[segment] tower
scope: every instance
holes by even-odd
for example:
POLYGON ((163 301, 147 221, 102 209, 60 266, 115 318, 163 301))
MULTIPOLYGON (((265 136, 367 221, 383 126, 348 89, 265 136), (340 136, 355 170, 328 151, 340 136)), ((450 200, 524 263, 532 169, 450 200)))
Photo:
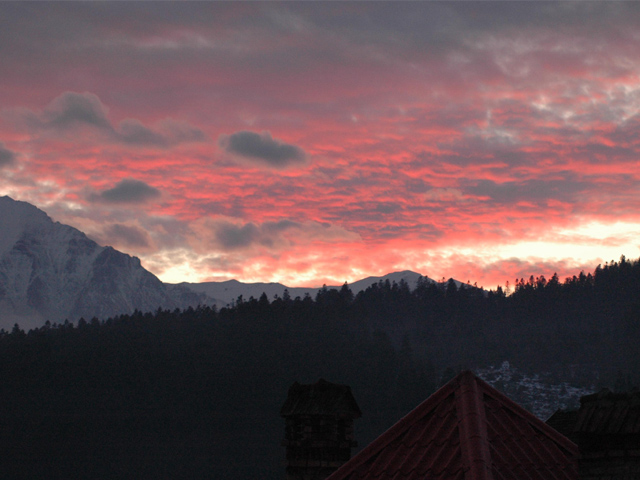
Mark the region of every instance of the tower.
POLYGON ((351 458, 351 448, 358 444, 354 441, 353 428, 354 419, 361 417, 361 412, 348 386, 331 383, 321 379, 314 384, 302 385, 296 382, 290 387, 287 398, 281 410, 281 416, 285 418, 285 438, 282 443, 286 448, 286 480, 323 480, 351 458))

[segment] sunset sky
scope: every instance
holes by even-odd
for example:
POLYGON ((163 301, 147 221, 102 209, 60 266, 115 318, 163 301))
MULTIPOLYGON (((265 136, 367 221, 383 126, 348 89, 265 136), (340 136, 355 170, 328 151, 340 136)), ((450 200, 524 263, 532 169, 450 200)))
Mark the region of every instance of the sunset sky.
POLYGON ((137 2, 61 3, 0 2, 0 194, 35 204, 57 221, 74 226, 98 242, 139 257, 144 266, 164 281, 276 281, 292 286, 335 284, 407 269, 438 279, 446 276, 492 288, 521 277, 558 274, 562 278, 621 257, 640 257, 640 3, 453 2, 169 3, 137 2))

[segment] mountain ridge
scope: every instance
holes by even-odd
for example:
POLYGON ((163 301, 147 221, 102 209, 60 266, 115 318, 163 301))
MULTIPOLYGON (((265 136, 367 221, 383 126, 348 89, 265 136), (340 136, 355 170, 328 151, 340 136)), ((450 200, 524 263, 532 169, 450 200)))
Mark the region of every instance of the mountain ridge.
MULTIPOLYGON (((344 285, 325 285, 321 287, 291 287, 278 282, 265 282, 249 283, 241 282, 235 279, 225 281, 219 282, 203 282, 197 283, 183 282, 175 284, 167 284, 174 286, 184 286, 198 293, 204 293, 220 307, 229 305, 241 295, 245 299, 252 297, 257 298, 265 293, 270 300, 277 296, 282 297, 286 289, 291 298, 308 296, 314 297, 322 288, 333 289, 340 289, 344 285)), ((418 273, 407 270, 387 274, 383 276, 370 276, 347 285, 354 294, 364 290, 373 284, 387 280, 398 283, 402 280, 406 281, 411 289, 415 288, 418 280, 421 276, 431 283, 435 281, 418 273)))
MULTIPOLYGON (((285 289, 291 298, 308 295, 314 298, 322 288, 339 289, 344 285, 336 285, 313 288, 288 286, 280 283, 245 283, 234 279, 222 282, 182 283, 164 283, 143 267, 139 259, 108 246, 99 245, 76 228, 54 221, 43 211, 30 203, 3 196, 0 200, 0 328, 9 329, 16 323, 27 329, 39 327, 48 320, 52 322, 75 321, 82 317, 103 319, 120 314, 142 311, 194 307, 202 304, 215 305, 220 308, 233 304, 238 298, 259 298, 264 293, 269 299, 285 296, 285 289)), ((370 276, 347 285, 355 295, 378 282, 406 282, 412 290, 420 278, 432 283, 437 282, 414 271, 404 270, 380 276, 370 276)))

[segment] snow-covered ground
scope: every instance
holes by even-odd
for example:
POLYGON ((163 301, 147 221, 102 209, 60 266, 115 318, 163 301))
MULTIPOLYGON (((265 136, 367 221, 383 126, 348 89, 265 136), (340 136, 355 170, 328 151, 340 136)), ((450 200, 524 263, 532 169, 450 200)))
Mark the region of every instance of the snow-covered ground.
POLYGON ((543 373, 530 376, 513 367, 508 361, 504 361, 499 367, 490 366, 476 370, 477 375, 492 386, 505 394, 511 399, 541 419, 546 421, 557 409, 578 409, 580 397, 594 392, 596 387, 592 386, 587 388, 574 386, 566 382, 560 383, 553 383, 550 374, 543 373))

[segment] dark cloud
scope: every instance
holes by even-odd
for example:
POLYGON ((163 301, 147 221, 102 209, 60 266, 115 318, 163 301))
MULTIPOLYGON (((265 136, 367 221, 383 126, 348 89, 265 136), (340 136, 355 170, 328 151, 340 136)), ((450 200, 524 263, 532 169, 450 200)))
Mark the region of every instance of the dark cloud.
POLYGON ((262 227, 265 232, 272 233, 279 233, 294 228, 298 228, 302 226, 298 223, 290 220, 282 220, 277 222, 265 222, 262 227))
MULTIPOLYGON (((297 243, 307 244, 313 241, 343 239, 351 239, 356 238, 355 234, 327 223, 309 222, 302 223, 285 219, 278 221, 268 221, 258 224, 251 222, 243 224, 238 224, 227 221, 217 221, 209 224, 207 231, 213 233, 213 242, 208 244, 207 248, 219 248, 227 250, 238 250, 256 247, 265 247, 271 250, 289 248, 297 243), (293 230, 295 234, 290 234, 293 230)), ((202 237, 208 236, 206 231, 202 237)))
POLYGON ((378 213, 384 214, 388 214, 395 213, 402 210, 402 206, 400 204, 393 202, 380 202, 375 205, 374 211, 378 213))
POLYGON ((101 193, 92 195, 90 200, 97 201, 101 201, 106 203, 121 204, 139 204, 161 196, 161 192, 157 189, 148 185, 144 182, 133 179, 124 179, 116 184, 113 188, 102 191, 101 193))
POLYGON ((10 150, 6 149, 0 141, 0 168, 12 165, 15 161, 15 153, 10 150))
MULTIPOLYGON (((35 8, 15 2, 2 2, 0 18, 0 63, 8 67, 5 74, 14 76, 48 72, 60 65, 82 68, 83 74, 97 72, 115 79, 134 71, 175 69, 177 59, 201 67, 209 65, 213 74, 226 67, 257 66, 264 73, 275 74, 300 70, 318 72, 315 66, 340 62, 345 64, 389 58, 403 60, 473 48, 474 39, 487 33, 498 38, 503 31, 520 31, 531 27, 569 33, 582 32, 589 36, 594 32, 608 38, 621 35, 625 31, 635 32, 640 10, 636 2, 364 2, 345 5, 340 2, 271 2, 257 5, 240 2, 203 3, 161 2, 150 7, 146 2, 92 2, 68 5, 63 2, 46 3, 35 8), (103 63, 102 69, 94 65, 99 61, 103 63)), ((69 75, 43 77, 52 82, 69 82, 69 75)), ((358 77, 358 82, 366 81, 363 75, 358 77)))
POLYGON ((289 220, 283 220, 276 222, 268 222, 258 225, 250 222, 244 225, 238 225, 228 222, 221 222, 216 224, 214 228, 215 239, 218 245, 225 249, 232 250, 245 248, 254 245, 259 245, 267 247, 272 247, 282 242, 282 233, 291 229, 299 229, 303 226, 296 222, 289 220))
POLYGON ((615 162, 633 162, 637 161, 637 149, 626 147, 620 144, 608 145, 601 143, 588 143, 577 147, 573 149, 575 157, 583 159, 595 164, 606 162, 612 163, 615 162))
POLYGON ((492 201, 502 204, 507 204, 520 201, 529 201, 535 203, 543 202, 550 199, 572 202, 575 200, 575 195, 593 187, 593 185, 570 179, 562 180, 554 180, 535 179, 519 182, 514 181, 499 183, 489 180, 483 180, 479 182, 474 186, 466 188, 465 191, 477 196, 484 197, 490 197, 492 201))
POLYGON ((173 143, 194 143, 205 142, 209 140, 209 138, 203 131, 184 122, 170 120, 166 120, 160 123, 160 128, 173 143))
POLYGON ((638 6, 631 2, 423 2, 406 4, 394 2, 360 2, 356 5, 331 4, 327 6, 324 2, 273 2, 258 6, 234 2, 218 5, 196 2, 187 4, 164 2, 156 4, 151 9, 145 2, 105 2, 69 5, 64 2, 45 3, 37 8, 17 2, 7 2, 2 5, 4 19, 1 24, 7 30, 5 39, 23 43, 51 48, 56 44, 70 46, 103 35, 125 32, 135 38, 156 36, 166 31, 168 25, 175 25, 177 30, 211 28, 218 30, 241 30, 249 28, 285 34, 303 32, 305 27, 314 27, 351 36, 364 42, 396 35, 398 43, 405 38, 430 39, 432 43, 471 31, 482 31, 520 27, 528 25, 559 27, 568 25, 593 27, 602 24, 633 23, 638 17, 638 6), (31 34, 27 39, 17 39, 12 36, 17 31, 31 34))
POLYGON ((229 223, 224 222, 217 225, 215 229, 215 236, 217 241, 223 248, 232 250, 247 247, 259 240, 260 236, 260 230, 255 224, 249 223, 243 226, 239 226, 229 223))
POLYGON ((107 118, 107 109, 101 102, 97 96, 87 92, 83 93, 65 92, 56 98, 47 106, 39 117, 35 116, 31 117, 33 122, 38 126, 42 128, 65 129, 81 125, 85 125, 112 132, 113 128, 107 118))
POLYGON ((219 145, 228 153, 277 168, 282 168, 297 164, 306 163, 307 155, 301 148, 294 145, 284 143, 273 138, 269 132, 264 132, 260 134, 248 131, 242 131, 229 135, 222 135, 219 139, 219 145))
POLYGON ((105 229, 103 236, 107 244, 123 244, 129 247, 150 247, 150 242, 148 234, 143 230, 136 227, 119 224, 113 224, 105 229))
POLYGON ((425 193, 432 187, 422 179, 408 178, 405 182, 405 187, 408 192, 415 193, 425 193))
POLYGON ((200 130, 185 123, 171 120, 166 120, 160 123, 158 129, 149 128, 137 119, 125 119, 115 127, 108 118, 108 109, 95 94, 89 93, 65 92, 57 97, 39 113, 30 111, 23 111, 19 114, 29 127, 36 130, 52 130, 58 133, 73 133, 80 127, 90 128, 97 132, 109 143, 120 143, 132 145, 153 146, 164 148, 183 143, 204 142, 208 140, 207 136, 200 130))
POLYGON ((128 119, 121 122, 119 126, 119 131, 117 135, 122 142, 130 144, 143 145, 151 145, 163 147, 167 146, 169 142, 164 136, 144 126, 140 121, 133 119, 128 119))

